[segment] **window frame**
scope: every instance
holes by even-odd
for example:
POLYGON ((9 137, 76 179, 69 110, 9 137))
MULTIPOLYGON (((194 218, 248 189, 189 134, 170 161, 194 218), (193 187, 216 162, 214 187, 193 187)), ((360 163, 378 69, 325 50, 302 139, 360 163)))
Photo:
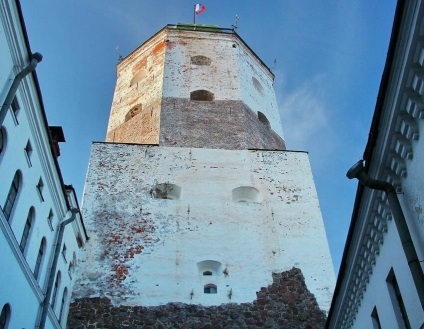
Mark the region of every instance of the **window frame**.
POLYGON ((393 268, 391 268, 388 275, 386 279, 387 286, 395 315, 396 319, 398 323, 399 327, 403 327, 407 329, 411 329, 410 321, 409 320, 408 315, 397 280, 393 268))
POLYGON ((6 200, 2 209, 5 217, 8 222, 10 222, 11 216, 13 211, 15 207, 16 201, 19 195, 22 178, 21 179, 22 176, 19 170, 17 170, 13 178, 6 200))
POLYGON ((60 269, 57 273, 53 289, 52 293, 52 297, 51 302, 50 304, 53 310, 56 304, 57 297, 57 293, 61 283, 61 272, 60 269))
POLYGON ((207 283, 209 284, 204 285, 204 294, 217 294, 218 292, 218 290, 217 285, 211 283, 207 283))
POLYGON ((66 244, 64 242, 61 253, 63 258, 66 264, 68 262, 66 258, 66 254, 67 250, 66 244))
POLYGON ((31 159, 33 151, 33 149, 30 140, 28 139, 27 143, 24 149, 25 154, 27 162, 29 167, 32 167, 32 163, 31 159))
POLYGON ((45 200, 43 193, 44 187, 44 183, 42 179, 42 177, 41 176, 36 186, 37 191, 40 198, 41 202, 44 202, 45 200))
POLYGON ((35 211, 33 206, 29 210, 25 224, 21 239, 20 246, 19 246, 22 253, 25 255, 26 248, 28 244, 32 230, 34 226, 35 216, 35 211))
POLYGON ((53 232, 54 230, 53 226, 54 214, 51 208, 49 211, 49 213, 47 219, 47 221, 51 231, 53 232))
POLYGON ((16 95, 15 95, 10 106, 11 111, 12 115, 15 125, 19 125, 18 116, 20 112, 21 107, 20 106, 19 102, 17 99, 16 95))
POLYGON ((58 320, 59 324, 62 324, 62 320, 66 318, 64 317, 65 307, 65 303, 67 302, 67 298, 68 292, 67 287, 65 287, 62 294, 61 305, 59 314, 59 318, 58 320))
POLYGON ((5 304, 4 304, 0 314, 0 328, 5 329, 9 328, 9 324, 11 316, 11 309, 9 304, 7 303, 5 304))
POLYGON ((1 128, 0 126, 0 160, 1 158, 5 152, 7 145, 7 133, 6 129, 2 126, 1 128))
POLYGON ((34 274, 35 280, 36 278, 37 282, 40 277, 41 270, 44 257, 46 253, 46 239, 47 238, 43 237, 40 243, 40 245, 37 256, 33 274, 34 274))

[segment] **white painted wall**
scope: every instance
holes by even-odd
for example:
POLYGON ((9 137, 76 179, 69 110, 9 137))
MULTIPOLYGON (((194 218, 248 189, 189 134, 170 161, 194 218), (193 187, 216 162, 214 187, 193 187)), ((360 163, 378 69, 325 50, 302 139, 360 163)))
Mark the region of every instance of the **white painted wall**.
POLYGON ((222 34, 179 30, 175 30, 169 30, 166 56, 163 97, 190 98, 190 92, 200 89, 210 90, 215 96, 215 100, 241 100, 241 95, 239 79, 237 49, 231 46, 239 42, 230 34, 222 34), (191 57, 200 55, 205 56, 211 59, 211 65, 195 65, 191 64, 191 57))
POLYGON ((420 303, 411 274, 408 269, 408 266, 394 221, 388 221, 388 231, 384 243, 380 248, 380 253, 368 285, 368 289, 366 290, 354 324, 352 328, 362 329, 363 328, 372 328, 371 314, 375 305, 377 309, 382 328, 401 328, 401 324, 397 322, 394 309, 391 301, 386 280, 391 268, 393 268, 402 296, 411 326, 413 328, 419 328, 424 321, 424 312, 418 312, 417 307, 420 303))
POLYGON ((92 151, 83 200, 83 212, 90 238, 79 273, 74 298, 84 297, 107 296, 117 305, 157 305, 169 302, 179 302, 212 305, 231 302, 251 302, 256 299, 256 291, 272 283, 272 271, 281 272, 297 266, 302 270, 309 290, 315 295, 321 308, 328 311, 335 281, 329 250, 307 154, 299 152, 265 152, 156 147, 134 145, 94 143, 92 151), (157 184, 167 182, 183 187, 181 200, 159 200, 151 197, 150 190, 157 184), (232 201, 232 190, 240 186, 253 186, 262 194, 262 203, 236 203, 232 201), (229 274, 225 276, 222 272, 215 276, 206 277, 199 274, 197 263, 206 260, 219 261, 229 274), (115 266, 128 269, 128 274, 123 282, 117 284, 115 266), (203 294, 203 285, 211 282, 218 286, 218 293, 214 295, 203 294), (127 250, 134 250, 139 246, 143 247, 141 251, 128 258, 127 250), (151 230, 148 234, 136 232, 141 226, 151 230), (227 297, 232 288, 232 300, 227 297))
POLYGON ((215 94, 215 100, 241 100, 256 113, 259 111, 265 114, 269 121, 273 130, 284 139, 277 105, 272 76, 252 51, 248 49, 244 43, 232 34, 185 31, 177 30, 169 30, 165 64, 164 84, 163 97, 171 97, 188 98, 192 91, 200 89, 208 90, 215 94), (195 65, 191 64, 191 57, 199 55, 209 57, 212 61, 210 66, 195 65), (255 87, 252 78, 257 79, 263 89, 259 90, 255 87))
POLYGON ((240 88, 242 95, 242 100, 255 112, 261 111, 266 116, 270 123, 271 127, 280 137, 284 139, 276 98, 275 91, 273 87, 273 79, 268 71, 251 52, 246 46, 239 42, 238 49, 238 65, 240 80, 240 88), (254 83, 253 79, 257 80, 262 88, 257 88, 254 83))
MULTIPOLYGON (((411 0, 398 7, 395 17, 394 30, 395 36, 391 45, 384 74, 387 80, 383 80, 380 92, 375 117, 379 119, 373 122, 365 156, 367 172, 371 178, 390 182, 398 192, 398 196, 413 243, 421 269, 424 269, 424 210, 424 180, 422 172, 424 160, 424 148, 422 132, 424 127, 421 100, 424 94, 422 74, 424 49, 420 40, 424 34, 422 28, 424 21, 422 1, 411 0)), ((336 296, 329 328, 371 328, 371 313, 375 305, 383 328, 405 327, 395 319, 396 302, 390 299, 387 278, 391 268, 393 269, 405 307, 406 315, 412 328, 422 328, 424 324, 424 313, 399 236, 397 228, 393 220, 388 221, 387 230, 374 224, 382 218, 392 217, 391 210, 393 206, 388 203, 383 192, 376 192, 366 188, 355 202, 355 222, 350 237, 350 244, 343 261, 338 284, 340 288, 336 296), (372 245, 374 238, 370 233, 372 230, 382 237, 378 248, 371 251, 366 246, 372 245), (371 270, 364 275, 357 269, 361 264, 368 264, 371 270), (364 283, 365 289, 361 287, 357 288, 358 282, 364 283)))
MULTIPOLYGON (((32 75, 30 74, 22 81, 16 94, 20 107, 16 122, 9 110, 5 119, 0 125, 6 132, 7 138, 6 145, 0 154, 0 207, 4 207, 15 172, 20 169, 22 176, 21 185, 9 221, 4 217, 2 209, 0 213, 0 243, 2 271, 0 273, 0 310, 7 302, 11 308, 11 317, 8 328, 34 328, 41 311, 40 304, 43 300, 46 291, 53 258, 54 246, 57 239, 59 223, 65 216, 68 210, 60 176, 50 148, 48 129, 43 116, 43 111, 32 75), (25 249, 23 254, 19 247, 30 206, 35 208, 35 216, 25 249), (44 236, 47 242, 38 280, 34 277, 33 273, 41 241, 44 236), (24 150, 29 139, 32 147, 32 154, 29 162, 24 150), (43 183, 43 202, 36 188, 41 176, 43 183), (54 215, 51 229, 47 219, 51 209, 54 215)), ((0 75, 0 104, 3 104, 15 75, 29 63, 28 53, 31 51, 26 48, 15 1, 7 0, 0 3, 0 53, 1 58, 0 75)), ((78 234, 85 241, 81 217, 79 215, 76 222, 66 228, 64 238, 69 253, 78 252, 76 237, 78 234)), ((57 318, 50 310, 45 328, 60 328, 57 318)), ((67 286, 71 292, 73 282, 64 271, 61 289, 67 286)), ((77 207, 76 197, 72 194, 69 204, 73 207, 77 207)), ((59 269, 66 267, 59 258, 59 269)))

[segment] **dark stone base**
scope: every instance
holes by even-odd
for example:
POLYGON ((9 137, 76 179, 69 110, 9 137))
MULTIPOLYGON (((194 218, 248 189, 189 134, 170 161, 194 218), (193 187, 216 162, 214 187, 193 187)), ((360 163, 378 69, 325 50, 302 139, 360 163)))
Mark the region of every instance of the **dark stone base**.
POLYGON ((219 306, 208 307, 179 303, 171 303, 161 306, 147 307, 137 306, 133 307, 123 306, 115 307, 111 305, 108 298, 85 298, 76 300, 71 303, 68 320, 68 328, 80 329, 115 328, 153 328, 157 329, 174 328, 270 328, 288 328, 292 329, 309 328, 324 328, 325 320, 325 313, 320 310, 315 298, 308 290, 304 282, 304 278, 299 268, 294 268, 289 271, 273 274, 273 285, 261 288, 257 295, 257 300, 252 303, 234 304, 223 304, 219 306))

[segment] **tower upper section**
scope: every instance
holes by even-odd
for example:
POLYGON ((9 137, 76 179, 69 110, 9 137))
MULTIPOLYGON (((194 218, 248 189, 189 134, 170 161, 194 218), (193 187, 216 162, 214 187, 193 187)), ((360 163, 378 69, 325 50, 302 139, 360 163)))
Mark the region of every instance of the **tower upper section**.
POLYGON ((145 144, 158 144, 164 146, 234 149, 285 149, 285 146, 273 84, 274 75, 233 30, 211 27, 178 24, 167 26, 117 64, 117 80, 108 127, 106 141, 145 144))

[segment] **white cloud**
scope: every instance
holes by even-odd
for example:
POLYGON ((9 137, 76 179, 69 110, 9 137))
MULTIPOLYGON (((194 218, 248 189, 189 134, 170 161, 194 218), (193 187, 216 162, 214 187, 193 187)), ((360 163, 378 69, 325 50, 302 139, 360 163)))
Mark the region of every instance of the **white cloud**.
POLYGON ((330 133, 330 128, 327 107, 322 95, 323 94, 321 86, 325 77, 321 75, 303 83, 303 85, 290 93, 284 93, 280 105, 280 110, 285 138, 289 149, 299 149, 308 150, 315 147, 312 146, 319 140, 322 145, 322 136, 330 133))

